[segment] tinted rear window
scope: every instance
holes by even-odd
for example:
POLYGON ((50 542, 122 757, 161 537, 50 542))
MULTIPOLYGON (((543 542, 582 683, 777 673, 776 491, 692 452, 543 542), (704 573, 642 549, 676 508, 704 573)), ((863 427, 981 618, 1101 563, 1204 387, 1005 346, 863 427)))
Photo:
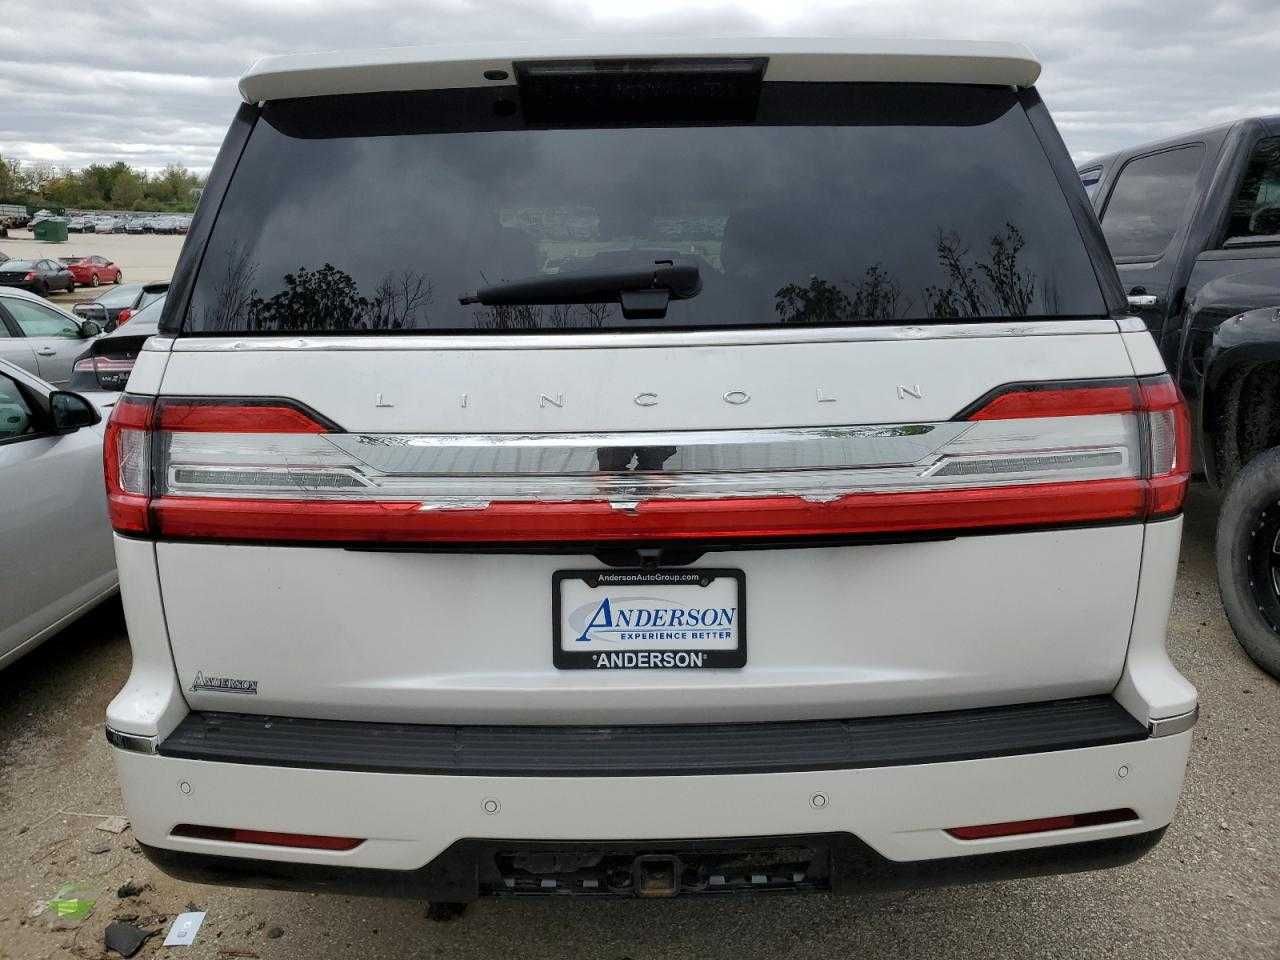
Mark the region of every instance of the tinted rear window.
POLYGON ((1101 315, 1106 312, 1095 274, 1058 182, 1015 92, 1003 88, 908 85, 764 83, 751 118, 661 125, 590 120, 563 126, 522 117, 517 87, 319 98, 266 104, 234 173, 195 282, 184 330, 213 333, 474 332, 820 324, 1101 315), (462 306, 459 297, 481 286, 538 275, 645 267, 661 259, 697 265, 704 281, 699 296, 671 304, 661 320, 626 320, 617 305, 462 306))

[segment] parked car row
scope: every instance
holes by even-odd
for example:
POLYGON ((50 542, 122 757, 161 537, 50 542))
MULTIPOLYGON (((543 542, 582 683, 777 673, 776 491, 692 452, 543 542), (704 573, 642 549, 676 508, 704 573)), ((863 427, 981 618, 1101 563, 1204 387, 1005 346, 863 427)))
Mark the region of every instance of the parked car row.
POLYGON ((47 210, 40 210, 25 224, 33 230, 40 222, 51 221, 66 223, 68 233, 142 233, 185 234, 189 229, 192 217, 187 214, 89 214, 59 215, 47 210))
POLYGON ((53 259, 43 258, 27 260, 10 259, 0 263, 0 287, 9 287, 22 289, 45 296, 55 291, 72 292, 78 283, 69 266, 53 259))
POLYGON ((25 289, 44 296, 56 291, 71 292, 78 286, 98 287, 103 284, 120 284, 123 280, 123 271, 115 262, 99 255, 61 257, 56 259, 44 258, 33 260, 12 259, 0 251, 0 285, 25 289))
POLYGON ((185 234, 189 229, 191 217, 182 215, 138 216, 121 215, 96 217, 84 215, 71 216, 67 221, 68 233, 140 233, 185 234))

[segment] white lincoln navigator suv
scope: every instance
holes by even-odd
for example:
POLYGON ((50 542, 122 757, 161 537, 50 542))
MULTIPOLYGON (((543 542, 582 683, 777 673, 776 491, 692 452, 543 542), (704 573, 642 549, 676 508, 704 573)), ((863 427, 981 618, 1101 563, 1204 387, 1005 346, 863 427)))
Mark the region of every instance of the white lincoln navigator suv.
POLYGON ((184 248, 156 336, 140 354, 105 441, 107 489, 135 664, 106 718, 130 819, 149 856, 173 873, 416 896, 447 906, 492 894, 664 896, 909 884, 1092 868, 1132 860, 1156 843, 1175 812, 1197 711, 1197 696, 1164 653, 1188 472, 1187 415, 1146 330, 1131 317, 1093 212, 1035 85, 1039 65, 1020 45, 739 40, 443 47, 271 58, 254 65, 184 248))

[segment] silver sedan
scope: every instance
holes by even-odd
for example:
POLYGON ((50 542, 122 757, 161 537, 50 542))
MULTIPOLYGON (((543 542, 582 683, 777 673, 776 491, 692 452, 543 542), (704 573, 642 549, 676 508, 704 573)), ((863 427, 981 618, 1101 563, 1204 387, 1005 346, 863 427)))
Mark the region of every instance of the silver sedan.
POLYGON ((17 288, 0 286, 0 359, 10 361, 57 386, 64 386, 70 381, 74 360, 102 330, 98 321, 78 317, 32 293, 17 288))
POLYGON ((57 389, 14 364, 0 359, 0 669, 19 657, 117 591, 117 577, 111 532, 107 516, 102 469, 103 418, 117 394, 80 395, 57 389))

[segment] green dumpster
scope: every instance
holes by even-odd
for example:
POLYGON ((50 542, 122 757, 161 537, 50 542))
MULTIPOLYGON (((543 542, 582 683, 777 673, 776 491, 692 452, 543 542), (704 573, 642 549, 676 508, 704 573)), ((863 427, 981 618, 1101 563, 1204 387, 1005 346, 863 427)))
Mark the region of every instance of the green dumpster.
POLYGON ((49 220, 45 220, 36 224, 33 232, 35 240, 49 242, 65 242, 68 238, 67 222, 49 220))

